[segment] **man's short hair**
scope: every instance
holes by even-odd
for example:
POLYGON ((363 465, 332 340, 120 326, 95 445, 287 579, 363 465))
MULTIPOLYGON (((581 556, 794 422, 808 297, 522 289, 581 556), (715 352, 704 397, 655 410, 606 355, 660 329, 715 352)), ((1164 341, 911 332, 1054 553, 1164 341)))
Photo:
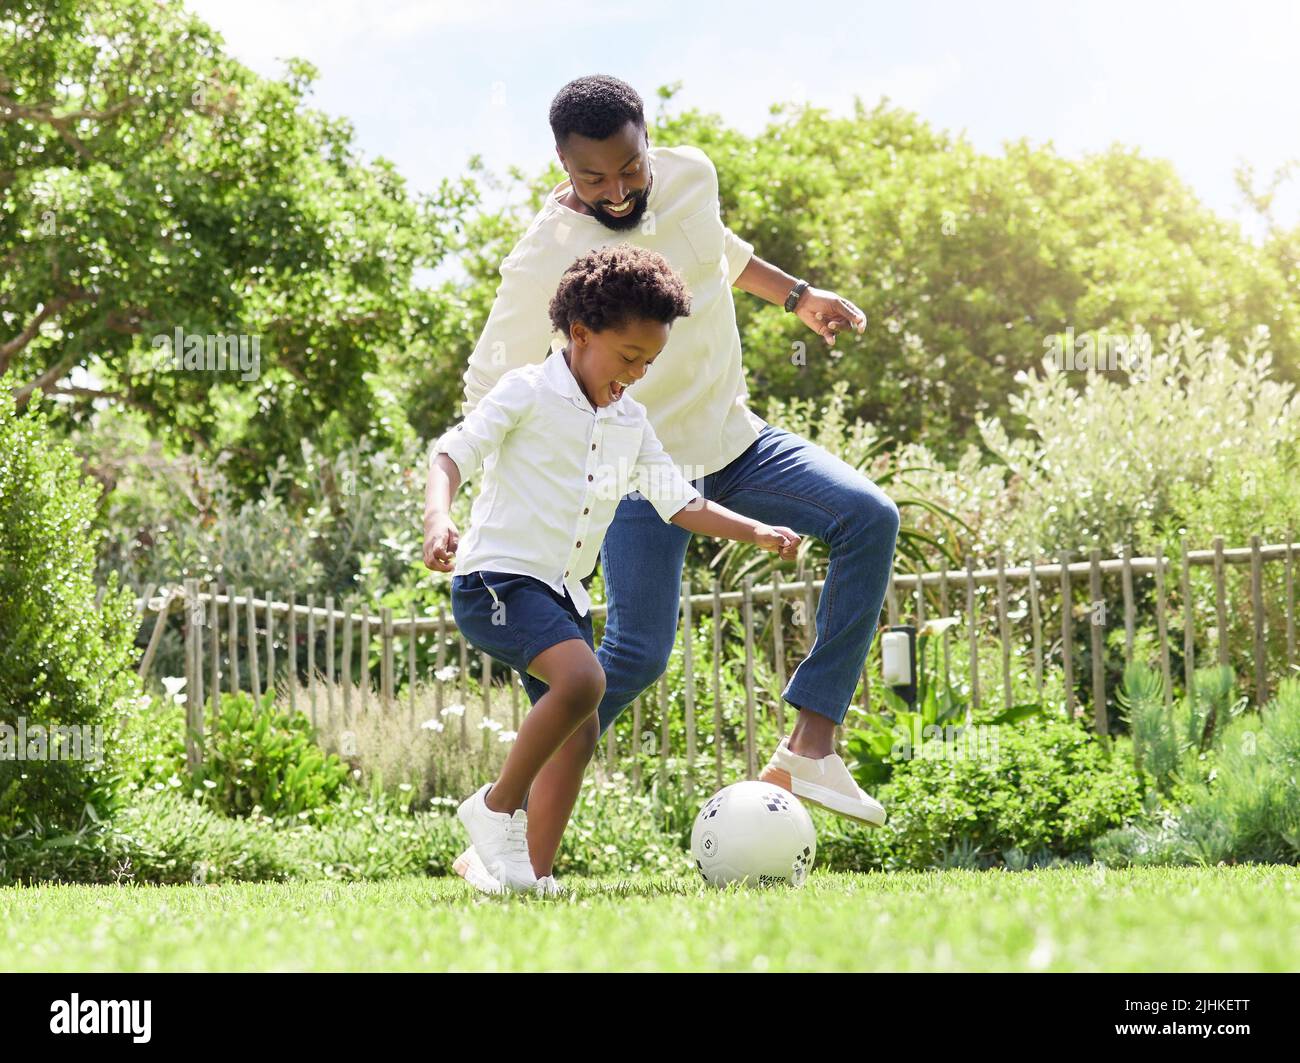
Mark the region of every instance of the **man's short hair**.
POLYGON ((550 108, 549 120, 557 144, 561 144, 570 135, 575 133, 591 139, 604 140, 618 132, 630 121, 645 129, 645 121, 642 99, 632 87, 617 78, 605 75, 593 75, 579 78, 568 83, 555 95, 550 108))

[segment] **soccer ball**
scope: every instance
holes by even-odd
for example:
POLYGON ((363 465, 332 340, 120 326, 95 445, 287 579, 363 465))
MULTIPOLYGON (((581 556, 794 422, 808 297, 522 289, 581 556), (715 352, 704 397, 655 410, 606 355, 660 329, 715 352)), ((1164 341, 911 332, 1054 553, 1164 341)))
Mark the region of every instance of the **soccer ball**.
POLYGON ((708 884, 721 887, 733 882, 760 886, 780 884, 801 887, 815 858, 816 840, 812 819, 795 795, 776 785, 754 781, 731 784, 716 793, 699 811, 692 830, 691 851, 697 867, 708 884))

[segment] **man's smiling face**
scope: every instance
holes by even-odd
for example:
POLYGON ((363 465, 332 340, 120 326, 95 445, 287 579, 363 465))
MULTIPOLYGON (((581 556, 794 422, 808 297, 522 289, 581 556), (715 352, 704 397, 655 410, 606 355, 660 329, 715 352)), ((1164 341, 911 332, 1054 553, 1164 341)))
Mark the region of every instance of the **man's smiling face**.
POLYGON ((572 132, 557 149, 561 162, 569 176, 574 196, 606 227, 616 231, 626 231, 636 227, 645 213, 651 181, 648 138, 643 128, 635 122, 628 122, 622 129, 604 140, 596 140, 572 132))

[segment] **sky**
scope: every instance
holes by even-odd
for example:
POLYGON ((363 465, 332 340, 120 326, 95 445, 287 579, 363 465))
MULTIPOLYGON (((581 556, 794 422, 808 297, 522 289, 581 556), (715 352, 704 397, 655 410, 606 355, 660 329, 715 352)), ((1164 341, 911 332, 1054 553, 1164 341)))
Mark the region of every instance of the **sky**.
MULTIPOLYGON (((749 135, 761 131, 775 101, 803 101, 849 115, 855 95, 871 107, 884 96, 989 153, 1020 137, 1075 157, 1119 141, 1170 161, 1206 204, 1259 233, 1234 184, 1234 168, 1245 161, 1264 179, 1288 159, 1300 159, 1300 3, 1291 0, 1068 2, 918 0, 795 3, 670 0, 638 6, 624 3, 549 5, 511 0, 189 0, 188 6, 224 35, 230 53, 262 74, 283 75, 283 57, 304 57, 319 69, 312 105, 352 120, 362 152, 391 159, 417 190, 433 190, 441 178, 459 176, 474 153, 499 173, 512 164, 534 173, 555 155, 546 116, 550 100, 563 83, 586 74, 613 74, 635 87, 653 113, 658 86, 681 82, 672 108, 710 110, 749 135)), ((1300 223, 1299 171, 1277 203, 1285 224, 1300 223)))

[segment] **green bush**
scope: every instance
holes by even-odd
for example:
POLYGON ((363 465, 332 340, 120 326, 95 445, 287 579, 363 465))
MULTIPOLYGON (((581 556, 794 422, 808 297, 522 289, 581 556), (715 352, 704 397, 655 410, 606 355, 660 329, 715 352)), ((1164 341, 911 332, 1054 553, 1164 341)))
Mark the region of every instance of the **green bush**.
POLYGON ((1300 862, 1300 691, 1300 679, 1283 680, 1276 695, 1258 715, 1250 711, 1233 716, 1223 728, 1211 766, 1203 777, 1176 790, 1173 808, 1153 804, 1126 824, 1099 839, 1094 852, 1098 859, 1116 866, 1159 864, 1212 864, 1248 862, 1300 862))
POLYGON ((9 402, 0 399, 0 648, 0 835, 36 830, 74 830, 87 818, 107 818, 117 801, 119 759, 113 737, 123 711, 139 689, 130 667, 136 623, 131 595, 111 579, 97 608, 93 546, 89 531, 99 491, 82 477, 80 464, 68 445, 56 441, 42 412, 16 413, 9 402))
POLYGON ((371 880, 401 875, 450 873, 451 862, 465 845, 460 824, 451 816, 429 811, 411 817, 350 787, 342 793, 335 822, 319 826, 272 821, 268 817, 228 818, 190 799, 175 788, 141 791, 115 820, 57 839, 35 836, 0 840, 0 883, 70 881, 90 883, 213 884, 237 881, 277 881, 318 879, 371 880))
POLYGON ((217 715, 200 741, 201 763, 193 774, 193 783, 203 802, 223 815, 247 817, 260 812, 272 818, 324 816, 337 799, 348 778, 348 767, 334 754, 327 754, 317 745, 310 721, 303 715, 277 712, 274 706, 274 691, 266 692, 258 705, 249 694, 223 695, 217 715))
POLYGON ((1014 867, 1027 853, 1069 858, 1084 853, 1093 839, 1140 810, 1139 784, 1120 750, 1109 753, 1098 738, 1077 724, 1041 716, 1012 726, 990 727, 981 745, 962 749, 963 756, 946 755, 962 748, 933 739, 895 769, 891 783, 880 792, 889 817, 872 845, 885 868, 1004 863, 1014 867))
POLYGON ((1125 668, 1123 684, 1118 696, 1123 717, 1131 729, 1135 771, 1152 780, 1158 792, 1167 798, 1177 793, 1180 787, 1198 783, 1210 768, 1214 752, 1225 727, 1245 710, 1247 700, 1238 696, 1235 677, 1230 667, 1220 666, 1196 670, 1193 679, 1193 692, 1165 707, 1163 677, 1153 668, 1135 660, 1125 668))

